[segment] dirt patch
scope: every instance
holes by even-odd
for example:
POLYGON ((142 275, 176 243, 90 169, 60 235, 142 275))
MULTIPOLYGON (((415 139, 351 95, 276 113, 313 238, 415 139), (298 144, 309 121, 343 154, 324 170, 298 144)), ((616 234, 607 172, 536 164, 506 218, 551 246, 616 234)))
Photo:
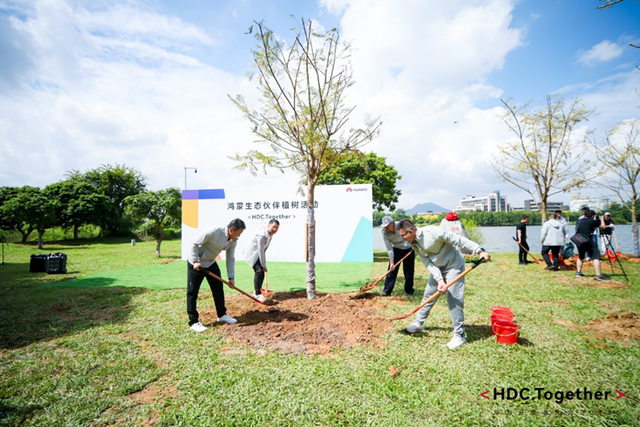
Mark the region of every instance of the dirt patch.
POLYGON ((167 259, 163 259, 161 262, 161 264, 168 264, 172 262, 181 261, 181 258, 169 258, 167 259))
MULTIPOLYGON (((276 305, 267 306, 258 304, 245 297, 235 296, 227 299, 228 313, 237 319, 239 323, 232 325, 218 325, 214 308, 201 311, 201 321, 227 337, 227 343, 235 343, 269 351, 273 350, 291 354, 313 354, 328 355, 333 349, 348 348, 358 345, 368 345, 380 348, 384 346, 381 336, 392 327, 392 323, 388 317, 384 317, 379 313, 390 304, 396 305, 401 301, 407 302, 406 298, 396 297, 382 298, 372 293, 321 294, 314 300, 308 300, 305 291, 292 293, 276 293, 273 298, 276 305)), ((227 352, 238 351, 230 346, 222 349, 227 352)))
POLYGON ((619 260, 623 261, 627 261, 636 263, 640 263, 640 258, 634 257, 633 255, 627 254, 617 254, 619 260))
POLYGON ((612 289, 618 289, 627 288, 630 286, 626 283, 614 280, 608 281, 601 281, 597 280, 594 276, 578 277, 569 277, 562 275, 557 275, 555 278, 559 283, 567 285, 595 288, 612 289))
POLYGON ((160 386, 157 382, 154 382, 138 392, 136 392, 128 395, 127 397, 136 401, 143 403, 153 403, 157 400, 164 401, 167 399, 175 399, 178 395, 177 388, 173 385, 160 386))
POLYGON ((632 312, 611 312, 604 317, 591 322, 588 325, 582 326, 569 321, 556 320, 556 323, 569 328, 581 330, 587 333, 593 338, 603 341, 609 339, 618 342, 627 342, 630 340, 640 341, 640 316, 632 312))

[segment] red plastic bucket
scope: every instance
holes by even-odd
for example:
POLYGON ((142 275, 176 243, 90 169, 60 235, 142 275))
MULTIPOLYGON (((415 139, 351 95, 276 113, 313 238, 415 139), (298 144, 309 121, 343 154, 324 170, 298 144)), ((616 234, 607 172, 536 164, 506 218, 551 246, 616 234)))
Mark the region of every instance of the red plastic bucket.
POLYGON ((512 323, 511 324, 503 322, 495 322, 492 326, 492 331, 496 337, 498 343, 510 345, 517 343, 518 334, 519 326, 512 323))
POLYGON ((513 317, 501 316, 493 315, 490 317, 491 323, 492 328, 494 324, 498 322, 503 323, 509 324, 513 324, 513 317))
POLYGON ((492 312, 491 316, 499 317, 501 318, 505 318, 509 320, 512 320, 514 317, 514 313, 510 311, 500 310, 496 310, 492 312))
POLYGON ((491 314, 509 314, 513 316, 513 311, 508 307, 491 307, 491 314))

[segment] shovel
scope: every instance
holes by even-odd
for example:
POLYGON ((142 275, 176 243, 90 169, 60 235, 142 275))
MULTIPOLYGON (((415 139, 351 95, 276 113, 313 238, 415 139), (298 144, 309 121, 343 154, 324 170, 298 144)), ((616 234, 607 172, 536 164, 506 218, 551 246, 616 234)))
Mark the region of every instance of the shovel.
POLYGON ((422 303, 409 313, 397 315, 391 319, 394 320, 401 320, 406 318, 412 315, 418 311, 427 304, 432 301, 440 295, 444 294, 448 288, 458 281, 472 270, 485 261, 485 259, 481 257, 479 260, 457 276, 449 283, 447 284, 444 292, 438 291, 422 303))
MULTIPOLYGON (((534 259, 536 263, 540 264, 541 262, 542 261, 538 259, 534 256, 519 243, 517 244, 534 259)), ((517 242, 518 242, 516 238, 512 236, 513 240, 517 242)))
POLYGON ((376 283, 370 284, 364 285, 364 286, 360 288, 360 292, 366 292, 376 287, 378 283, 390 273, 393 269, 398 267, 400 263, 406 259, 412 252, 411 250, 409 253, 408 253, 399 261, 375 282, 376 283))
POLYGON ((205 272, 205 273, 222 282, 226 284, 231 288, 243 294, 256 302, 264 305, 266 303, 259 300, 252 295, 240 289, 233 285, 229 282, 216 275, 206 268, 200 267, 201 270, 205 272))
POLYGON ((274 291, 270 291, 268 288, 268 282, 267 273, 265 270, 265 289, 261 289, 261 294, 267 298, 272 298, 274 294, 274 291))

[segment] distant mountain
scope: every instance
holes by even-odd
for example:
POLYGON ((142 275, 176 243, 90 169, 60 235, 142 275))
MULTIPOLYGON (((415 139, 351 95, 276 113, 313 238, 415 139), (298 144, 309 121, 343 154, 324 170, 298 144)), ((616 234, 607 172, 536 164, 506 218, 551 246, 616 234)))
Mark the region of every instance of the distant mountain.
POLYGON ((425 203, 419 204, 412 208, 413 209, 406 210, 406 214, 412 215, 420 213, 431 212, 438 213, 445 212, 449 212, 450 210, 433 203, 425 203))

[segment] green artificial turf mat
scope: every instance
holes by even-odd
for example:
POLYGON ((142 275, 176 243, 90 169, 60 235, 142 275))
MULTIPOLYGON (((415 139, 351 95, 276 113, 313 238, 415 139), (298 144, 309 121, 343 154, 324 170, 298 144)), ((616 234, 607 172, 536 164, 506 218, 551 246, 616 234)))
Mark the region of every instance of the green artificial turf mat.
MULTIPOLYGON (((138 287, 156 290, 186 288, 186 261, 176 261, 170 263, 143 267, 99 272, 90 276, 58 282, 49 286, 62 287, 94 288, 111 287, 138 287)), ((372 263, 317 263, 316 268, 316 287, 318 292, 352 292, 356 291, 367 282, 371 274, 372 263)), ((269 289, 276 292, 306 290, 306 263, 273 262, 268 264, 268 269, 267 277, 269 289)), ((253 270, 243 261, 236 261, 236 286, 248 292, 253 291, 253 270)), ((224 261, 219 263, 223 279, 227 278, 224 261)))

